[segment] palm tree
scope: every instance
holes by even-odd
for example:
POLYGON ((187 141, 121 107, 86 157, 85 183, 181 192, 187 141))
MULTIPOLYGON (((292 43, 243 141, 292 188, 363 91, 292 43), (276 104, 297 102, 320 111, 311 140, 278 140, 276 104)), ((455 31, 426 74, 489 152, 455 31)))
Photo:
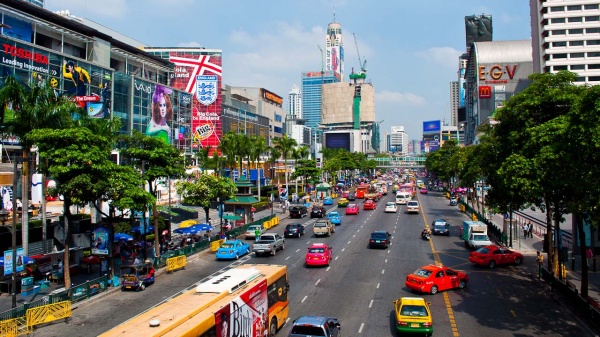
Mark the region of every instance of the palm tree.
MULTIPOLYGON (((310 154, 310 150, 308 146, 304 145, 296 149, 296 151, 299 157, 298 159, 308 159, 308 158, 310 154)), ((303 180, 306 180, 306 177, 303 177, 303 180)), ((304 186, 304 185, 305 184, 301 185, 304 186)))
POLYGON ((228 132, 222 139, 220 143, 219 148, 225 157, 225 166, 229 167, 230 171, 230 178, 233 179, 233 172, 235 168, 236 162, 236 155, 237 151, 236 147, 237 145, 236 138, 236 134, 232 132, 228 132))
POLYGON ((208 147, 202 148, 195 154, 195 158, 197 159, 198 165, 202 170, 203 174, 205 172, 208 167, 210 163, 210 159, 209 155, 211 148, 209 145, 208 147))
POLYGON ((239 171, 238 176, 241 177, 243 169, 243 160, 249 156, 250 146, 248 137, 244 134, 235 134, 235 141, 236 147, 235 147, 237 158, 239 165, 239 171))
MULTIPOLYGON (((80 110, 68 97, 55 95, 53 88, 48 84, 44 86, 26 86, 11 75, 6 78, 4 85, 0 90, 0 97, 1 121, 4 128, 3 133, 18 137, 22 147, 22 194, 21 198, 23 207, 22 218, 22 238, 24 254, 28 256, 29 232, 28 224, 29 186, 30 177, 29 170, 30 149, 34 146, 25 136, 33 130, 44 128, 61 129, 72 125, 73 120, 70 114, 80 110)), ((41 195, 43 201, 46 195, 41 195)), ((46 206, 44 200, 42 206, 46 206)))
POLYGON ((285 180, 286 188, 289 192, 288 179, 287 160, 292 153, 292 151, 297 144, 296 140, 287 136, 285 133, 282 138, 278 138, 274 140, 275 147, 279 150, 284 160, 285 170, 285 180))
POLYGON ((258 135, 253 135, 250 139, 250 144, 251 144, 249 157, 251 161, 255 163, 255 166, 257 170, 257 179, 258 199, 260 200, 261 195, 260 190, 260 175, 261 169, 259 169, 258 165, 260 162, 260 157, 263 153, 267 152, 269 148, 266 144, 265 138, 257 136, 258 135))
MULTIPOLYGON (((275 164, 281 156, 281 152, 275 147, 269 147, 269 152, 270 156, 269 157, 269 161, 273 170, 272 172, 275 173, 276 171, 276 169, 274 169, 275 164)), ((279 174, 277 184, 279 187, 279 174)), ((271 176, 271 180, 273 180, 273 178, 275 177, 271 176)))

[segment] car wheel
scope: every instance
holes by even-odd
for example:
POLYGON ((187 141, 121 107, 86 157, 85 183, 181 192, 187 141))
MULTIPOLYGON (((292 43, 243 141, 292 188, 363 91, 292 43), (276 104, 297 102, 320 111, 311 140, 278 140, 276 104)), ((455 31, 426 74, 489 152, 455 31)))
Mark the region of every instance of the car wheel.
POLYGON ((516 265, 522 264, 520 263, 522 262, 520 257, 517 257, 514 262, 515 266, 516 265))
POLYGON ((433 296, 434 295, 438 292, 438 287, 434 285, 434 286, 431 287, 430 292, 433 296))
POLYGON ((281 247, 281 250, 285 250, 285 244, 283 243, 281 247))
POLYGON ((145 285, 142 283, 139 288, 141 290, 139 291, 144 291, 145 289, 145 285))
POLYGON ((235 258, 237 261, 239 259, 239 255, 240 254, 236 253, 235 258))
POLYGON ((275 316, 274 319, 273 317, 269 326, 269 337, 273 337, 276 335, 277 331, 277 322, 275 316))
POLYGON ((460 288, 458 289, 462 289, 465 288, 466 284, 465 280, 461 280, 459 283, 458 287, 460 288))
POLYGON ((492 269, 495 267, 495 263, 492 259, 489 263, 489 268, 492 269))

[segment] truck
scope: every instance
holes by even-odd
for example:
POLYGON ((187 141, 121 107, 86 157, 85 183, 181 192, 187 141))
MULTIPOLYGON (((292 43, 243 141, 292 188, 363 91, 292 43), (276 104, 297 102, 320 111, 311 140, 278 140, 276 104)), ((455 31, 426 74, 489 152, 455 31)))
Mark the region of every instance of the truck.
POLYGON ((275 255, 278 249, 285 250, 285 238, 276 233, 263 233, 259 238, 253 245, 252 250, 256 256, 268 254, 275 255))
POLYGON ((367 192, 364 195, 364 199, 366 200, 371 199, 375 201, 375 202, 379 201, 379 200, 381 196, 379 189, 374 185, 370 185, 368 188, 367 192))
POLYGON ((329 218, 323 218, 325 219, 321 219, 317 220, 313 226, 313 234, 316 236, 329 236, 333 233, 335 233, 335 226, 334 226, 329 218))
POLYGON ((469 221, 465 220, 461 229, 461 236, 464 241, 466 246, 473 249, 477 249, 484 246, 492 245, 487 233, 487 225, 480 221, 469 221))

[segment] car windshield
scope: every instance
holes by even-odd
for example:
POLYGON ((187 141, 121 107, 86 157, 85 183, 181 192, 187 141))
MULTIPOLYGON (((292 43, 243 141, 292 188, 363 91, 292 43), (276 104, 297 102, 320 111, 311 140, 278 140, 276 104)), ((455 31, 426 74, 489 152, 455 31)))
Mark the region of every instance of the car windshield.
POLYGON ((305 335, 310 336, 325 336, 325 332, 324 332, 323 328, 317 326, 297 325, 292 328, 291 334, 305 335))
POLYGON ((408 206, 414 206, 418 207, 418 202, 413 201, 409 201, 411 202, 408 202, 408 206))
POLYGON ((314 227, 326 227, 326 224, 324 223, 315 223, 314 227))
POLYGON ((389 207, 394 207, 395 205, 395 203, 391 202, 389 202, 385 205, 389 207))
POLYGON ((339 217, 339 214, 336 212, 332 212, 328 215, 331 217, 339 217))
POLYGON ((324 248, 309 248, 309 253, 317 254, 320 253, 324 253, 324 248))
POLYGON ((414 275, 422 277, 427 278, 432 274, 432 271, 426 269, 420 268, 413 273, 414 275))
POLYGON ((225 243, 221 245, 221 248, 232 248, 233 246, 234 245, 227 243, 225 243))
POLYGON ((386 239, 387 237, 388 236, 384 233, 372 233, 371 236, 371 238, 378 239, 386 239))
POLYGON ((442 228, 442 229, 446 228, 447 224, 443 223, 435 223, 434 226, 436 228, 442 228))
POLYGON ((424 306, 416 305, 402 305, 400 314, 403 316, 427 316, 427 311, 425 307, 424 306))
POLYGON ((477 248, 476 252, 481 254, 485 254, 489 253, 490 250, 489 249, 485 247, 482 247, 478 249, 477 248))
POLYGON ((479 234, 474 234, 473 236, 473 240, 476 241, 489 241, 489 239, 487 235, 479 234))

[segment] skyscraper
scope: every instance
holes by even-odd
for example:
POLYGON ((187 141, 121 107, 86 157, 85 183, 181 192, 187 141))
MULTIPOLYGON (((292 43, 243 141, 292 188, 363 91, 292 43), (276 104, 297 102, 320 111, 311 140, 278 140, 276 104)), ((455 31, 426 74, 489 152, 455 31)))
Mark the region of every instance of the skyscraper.
POLYGON ((294 116, 294 118, 302 118, 302 107, 301 102, 302 104, 300 90, 298 86, 294 84, 291 90, 288 95, 288 115, 294 116))
POLYGON ((315 130, 321 122, 322 85, 330 83, 336 83, 340 82, 340 78, 332 71, 327 71, 323 72, 317 71, 309 72, 302 73, 302 116, 306 121, 306 125, 315 130))
POLYGON ((340 23, 333 22, 328 25, 326 38, 325 41, 326 48, 325 63, 325 70, 330 71, 334 71, 341 79, 342 82, 344 78, 344 58, 343 39, 341 27, 340 23))

